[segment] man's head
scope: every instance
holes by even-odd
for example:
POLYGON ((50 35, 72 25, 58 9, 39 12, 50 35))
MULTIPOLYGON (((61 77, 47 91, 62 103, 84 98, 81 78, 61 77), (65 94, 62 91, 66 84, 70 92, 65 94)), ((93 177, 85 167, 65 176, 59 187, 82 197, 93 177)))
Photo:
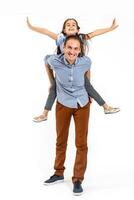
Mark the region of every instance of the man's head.
POLYGON ((76 58, 84 55, 83 45, 81 39, 80 40, 79 36, 73 35, 69 36, 68 36, 65 41, 64 44, 64 55, 67 61, 71 64, 73 64, 75 62, 76 58))

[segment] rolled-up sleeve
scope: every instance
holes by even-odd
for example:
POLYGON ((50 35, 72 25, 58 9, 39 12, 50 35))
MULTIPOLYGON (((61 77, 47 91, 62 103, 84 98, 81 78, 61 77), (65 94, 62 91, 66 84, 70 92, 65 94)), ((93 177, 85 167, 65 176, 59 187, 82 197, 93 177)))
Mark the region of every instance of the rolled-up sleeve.
POLYGON ((46 55, 44 58, 44 62, 46 65, 47 63, 48 65, 47 60, 51 55, 46 55))
POLYGON ((63 44, 63 43, 65 39, 65 35, 64 37, 63 33, 60 33, 60 35, 59 33, 56 41, 56 45, 59 46, 62 44, 63 44))
POLYGON ((45 64, 47 64, 49 68, 53 70, 55 65, 54 66, 55 60, 55 55, 47 55, 45 58, 45 64))
POLYGON ((92 61, 91 60, 89 57, 85 56, 85 59, 87 63, 88 70, 92 69, 91 68, 92 61))
POLYGON ((87 71, 91 69, 91 64, 92 64, 91 60, 88 56, 84 56, 80 58, 81 65, 82 64, 83 64, 85 68, 86 72, 87 71))

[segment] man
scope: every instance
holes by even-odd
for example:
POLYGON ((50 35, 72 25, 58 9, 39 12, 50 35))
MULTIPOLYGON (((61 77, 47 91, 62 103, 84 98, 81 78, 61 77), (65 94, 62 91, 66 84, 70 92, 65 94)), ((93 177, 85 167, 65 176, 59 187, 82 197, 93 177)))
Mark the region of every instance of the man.
POLYGON ((77 151, 76 152, 76 156, 75 160, 72 180, 73 184, 73 191, 74 195, 78 195, 82 194, 83 190, 81 185, 84 178, 84 174, 86 169, 87 163, 87 150, 88 152, 87 141, 88 128, 89 112, 90 104, 88 95, 85 88, 85 81, 84 77, 86 73, 90 70, 91 62, 90 58, 83 56, 83 46, 79 37, 77 36, 70 36, 66 38, 64 45, 64 54, 58 55, 53 55, 46 60, 52 70, 55 72, 56 84, 57 93, 56 116, 56 128, 57 134, 56 151, 56 155, 54 167, 55 171, 54 175, 49 178, 49 179, 43 183, 46 185, 64 181, 64 168, 65 170, 64 164, 66 155, 66 151, 68 136, 69 129, 71 118, 73 115, 75 126, 75 142, 77 151))

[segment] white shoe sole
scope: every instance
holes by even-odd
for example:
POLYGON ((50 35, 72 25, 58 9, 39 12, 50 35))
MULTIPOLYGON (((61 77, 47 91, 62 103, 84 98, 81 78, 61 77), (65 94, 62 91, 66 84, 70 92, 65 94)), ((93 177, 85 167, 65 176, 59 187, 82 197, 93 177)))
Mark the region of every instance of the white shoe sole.
POLYGON ((103 112, 106 114, 112 114, 116 113, 120 111, 120 109, 112 112, 103 112))
POLYGON ((75 196, 79 196, 83 194, 83 192, 79 193, 75 193, 73 192, 74 197, 75 196))
POLYGON ((57 181, 56 181, 52 183, 44 183, 46 182, 42 183, 46 186, 53 185, 55 184, 64 182, 64 180, 59 180, 57 181))
POLYGON ((34 122, 38 123, 48 120, 46 119, 39 121, 35 119, 32 119, 33 123, 34 122))

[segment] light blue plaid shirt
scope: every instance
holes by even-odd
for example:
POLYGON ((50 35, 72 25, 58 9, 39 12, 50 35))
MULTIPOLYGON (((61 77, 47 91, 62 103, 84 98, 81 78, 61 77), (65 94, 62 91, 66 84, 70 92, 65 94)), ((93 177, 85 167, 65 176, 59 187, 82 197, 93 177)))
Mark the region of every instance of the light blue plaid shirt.
POLYGON ((57 95, 58 102, 59 102, 63 105, 70 108, 78 108, 78 104, 82 107, 86 105, 88 103, 89 99, 87 92, 85 88, 85 80, 84 78, 85 72, 89 70, 91 66, 91 62, 90 58, 86 56, 80 57, 79 56, 73 65, 72 63, 72 65, 68 63, 64 56, 64 54, 59 54, 61 55, 51 55, 47 60, 46 58, 46 63, 49 64, 50 68, 55 72, 56 83, 57 95))

